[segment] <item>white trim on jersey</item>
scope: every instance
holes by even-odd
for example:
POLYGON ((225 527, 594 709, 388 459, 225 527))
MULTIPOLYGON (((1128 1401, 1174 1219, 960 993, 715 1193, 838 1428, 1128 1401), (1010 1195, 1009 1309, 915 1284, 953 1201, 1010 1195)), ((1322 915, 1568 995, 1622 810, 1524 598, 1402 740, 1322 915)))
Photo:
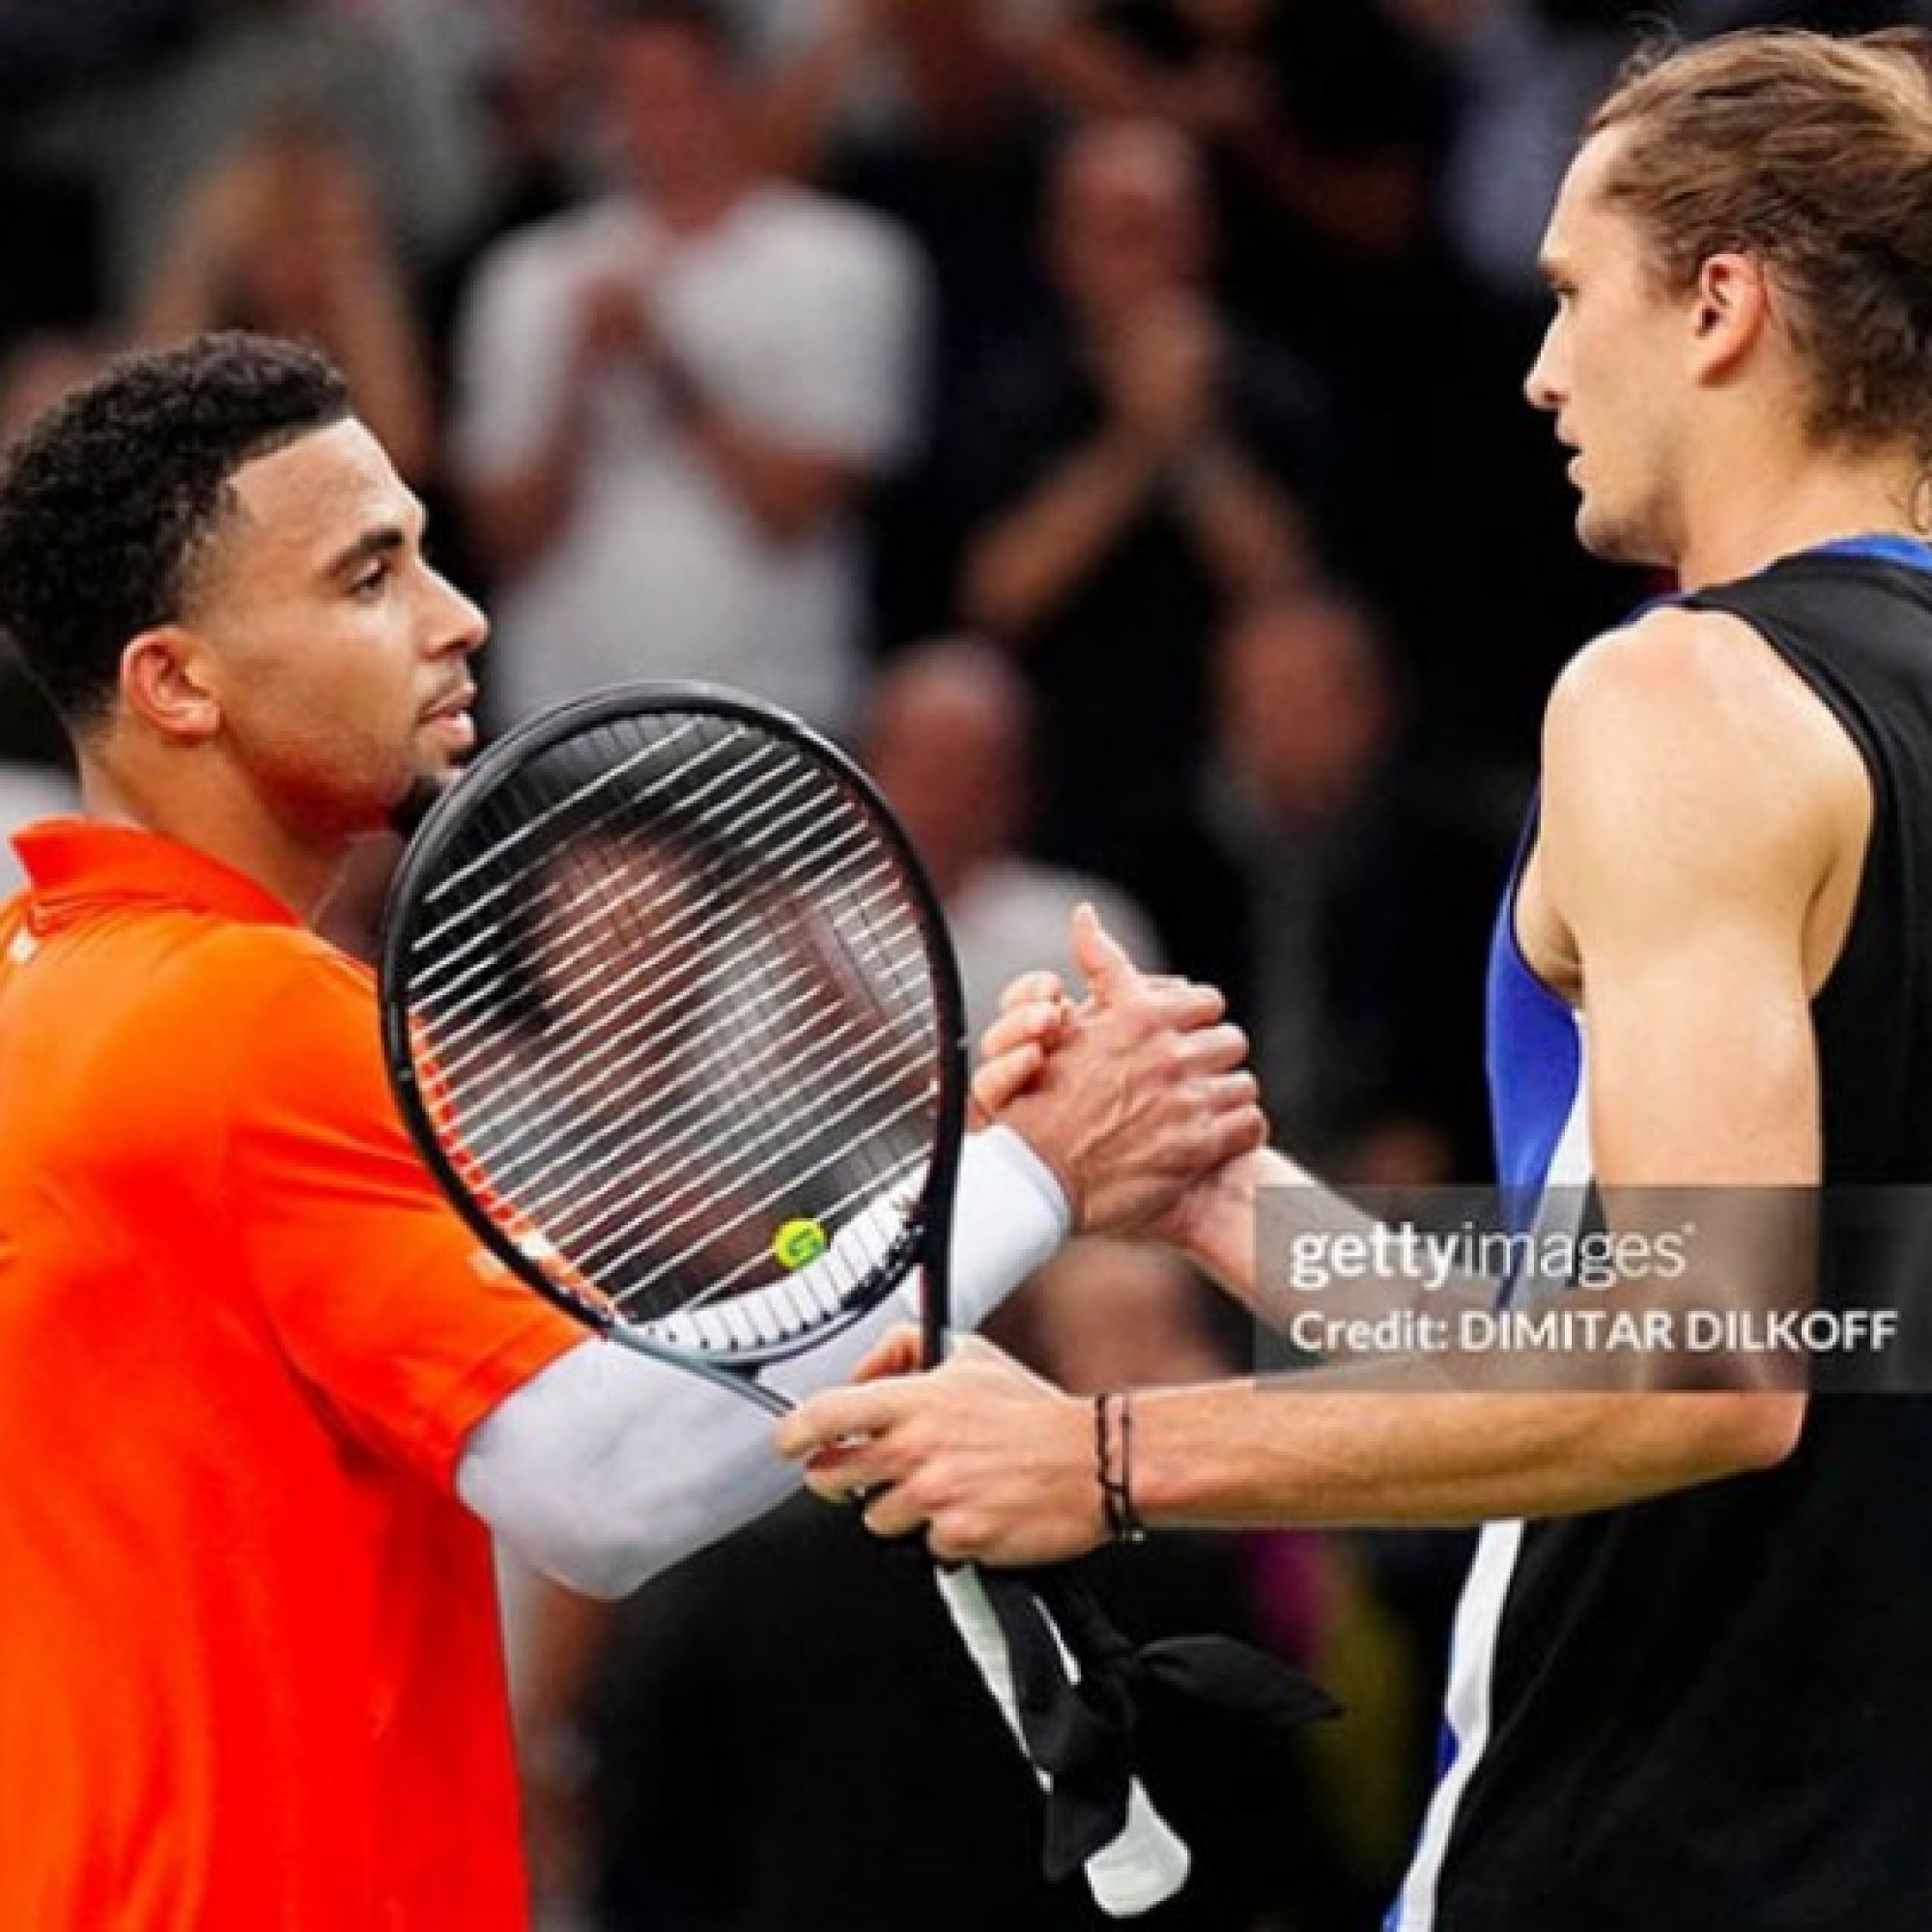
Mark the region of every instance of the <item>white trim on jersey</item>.
MULTIPOLYGON (((1444 1719, 1458 1746, 1430 1801, 1416 1851, 1384 1932, 1435 1932, 1439 1885, 1457 1811, 1490 1742, 1494 1663, 1502 1618, 1522 1540, 1523 1522, 1512 1519, 1485 1526, 1455 1613, 1444 1719)), ((1578 1013, 1577 1082, 1562 1130, 1552 1150, 1533 1228, 1538 1236, 1557 1232, 1561 1221, 1575 1232, 1593 1173, 1587 1113, 1587 1038, 1578 1013)))
POLYGON ((1427 1811, 1419 1843, 1391 1925, 1391 1932, 1429 1932, 1435 1921, 1437 1889, 1451 1831, 1463 1790, 1488 1746, 1494 1654, 1504 1606, 1524 1526, 1517 1520, 1485 1526, 1456 1611, 1444 1720, 1458 1743, 1457 1753, 1439 1780, 1427 1811))

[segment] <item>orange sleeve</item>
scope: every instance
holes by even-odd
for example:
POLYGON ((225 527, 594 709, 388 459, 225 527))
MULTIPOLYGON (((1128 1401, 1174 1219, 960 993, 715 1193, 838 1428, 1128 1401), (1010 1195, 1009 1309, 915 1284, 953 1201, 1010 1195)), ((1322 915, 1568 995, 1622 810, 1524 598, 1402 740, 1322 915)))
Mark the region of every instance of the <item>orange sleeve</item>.
POLYGON ((498 1402, 588 1332, 516 1278, 479 1245, 444 1200, 407 1138, 386 1081, 371 976, 350 961, 319 953, 302 955, 298 969, 264 1006, 241 1053, 226 1166, 226 1197, 247 1275, 275 1335, 298 1372, 347 1429, 383 1454, 402 1460, 449 1488, 465 1438, 498 1402))

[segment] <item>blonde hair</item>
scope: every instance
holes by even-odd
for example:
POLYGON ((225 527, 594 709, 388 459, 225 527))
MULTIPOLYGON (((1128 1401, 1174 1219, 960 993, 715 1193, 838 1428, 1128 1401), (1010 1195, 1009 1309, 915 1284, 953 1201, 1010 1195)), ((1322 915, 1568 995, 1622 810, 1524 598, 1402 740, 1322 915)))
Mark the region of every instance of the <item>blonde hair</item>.
POLYGON ((1711 256, 1732 250, 1756 256, 1768 270, 1788 333, 1812 377, 1809 429, 1820 442, 1865 448, 1906 439, 1932 465, 1932 35, 1918 29, 1892 29, 1847 39, 1790 29, 1737 33, 1687 47, 1648 46, 1633 58, 1588 124, 1589 135, 1617 130, 1624 139, 1605 186, 1605 199, 1637 221, 1653 243, 1657 270, 1674 289, 1687 287, 1711 256))

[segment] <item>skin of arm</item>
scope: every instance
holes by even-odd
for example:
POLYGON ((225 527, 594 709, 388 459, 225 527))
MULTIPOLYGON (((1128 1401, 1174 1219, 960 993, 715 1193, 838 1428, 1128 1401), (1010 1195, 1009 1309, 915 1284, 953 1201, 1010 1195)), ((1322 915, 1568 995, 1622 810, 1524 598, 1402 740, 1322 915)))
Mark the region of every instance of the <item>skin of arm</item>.
MULTIPOLYGON (((1042 1215, 988 1153, 998 1135, 967 1151, 953 1236, 955 1315, 978 1320, 1051 1252, 1070 1222, 1094 1231, 1129 1229, 1155 1217, 1197 1177, 1256 1145, 1264 1130, 1239 1031, 1221 1022, 1222 998, 1209 987, 1142 976, 1086 908, 1076 923, 1077 960, 1095 991, 1092 1012, 1023 1094, 1024 1057, 984 1069, 978 1089, 984 1104, 1011 1098, 1001 1125, 1020 1134, 1057 1182, 1065 1212, 1042 1215)), ((463 1498, 534 1567, 587 1595, 615 1596, 779 1502, 797 1479, 773 1454, 767 1420, 738 1397, 681 1371, 606 1345, 585 1342, 507 1397, 475 1430, 458 1471, 463 1498)), ((917 1296, 902 1283, 891 1306, 766 1374, 770 1386, 794 1396, 842 1379, 895 1319, 913 1311, 917 1296)), ((866 1239, 855 1223, 838 1241, 866 1239)))
POLYGON ((1160 482, 1168 459, 1164 449, 1112 423, 1094 439, 1071 454, 1022 502, 987 526, 973 547, 966 563, 965 601, 973 623, 1008 639, 1024 639, 1091 571, 1160 482))
POLYGON ((711 408, 687 388, 678 407, 679 421, 691 444, 731 497, 772 543, 783 544, 806 538, 853 500, 865 481, 865 470, 848 461, 781 441, 711 408))
POLYGON ((1110 34, 1084 20, 1070 20, 1051 26, 1034 37, 1026 56, 1035 80, 1044 94, 1080 118, 1102 118, 1162 113, 1172 105, 1158 71, 1110 34))
POLYGON ((630 363, 647 367, 656 379, 675 431, 770 541, 784 544, 807 536, 852 500, 866 478, 861 466, 764 435, 714 407, 675 360, 636 287, 624 276, 586 287, 580 301, 561 406, 543 446, 514 472, 471 487, 470 512, 497 568, 513 574, 530 564, 556 538, 571 510, 587 451, 588 406, 593 384, 601 369, 630 363))
POLYGON ((1096 363, 1108 416, 1097 434, 1064 460, 1029 497, 991 524, 967 559, 967 601, 976 623, 998 636, 1021 639, 1053 611, 1091 572, 1157 491, 1164 494, 1232 602, 1253 597, 1283 578, 1306 554, 1299 518, 1293 503, 1250 461, 1227 427, 1223 382, 1227 350, 1221 327, 1204 302, 1179 289, 1108 327, 1096 363))
POLYGON ((557 537, 571 512, 588 453, 591 393, 600 371, 616 364, 648 362, 657 355, 652 326, 639 291, 631 277, 616 270, 587 281, 576 295, 571 311, 557 405, 539 446, 515 468, 469 483, 466 503, 476 532, 497 572, 513 577, 533 564, 557 537))
MULTIPOLYGON (((1584 651, 1560 680, 1547 719, 1540 841, 1517 904, 1518 931, 1530 960, 1555 987, 1579 992, 1589 1036, 1590 1121, 1598 1178, 1606 1185, 1808 1185, 1821 1175, 1817 1065, 1807 1008, 1842 945, 1871 816, 1870 786, 1850 740, 1764 642, 1730 617, 1663 610, 1584 651)), ((1433 1394, 1422 1363, 1415 1393, 1389 1394, 1391 1370, 1324 1369, 1294 1378, 1293 1392, 1237 1382, 1135 1395, 1132 1486, 1150 1524, 1454 1523, 1600 1509, 1778 1462, 1795 1447, 1804 1417, 1802 1394, 1433 1394)), ((1057 1560, 1100 1540, 1091 1411, 983 1350, 930 1376, 821 1396, 785 1424, 781 1445, 814 1462, 813 1484, 829 1492, 888 1484, 867 1518, 888 1534, 925 1523, 939 1552, 1005 1563, 1057 1560)), ((1249 1161, 1162 1224, 1235 1288, 1254 1293, 1253 1184, 1305 1179, 1278 1160, 1249 1161)), ((1340 1211, 1311 1187, 1312 1210, 1340 1211)))
POLYGON ((846 0, 831 15, 818 37, 765 78, 753 125, 760 161, 771 173, 802 180, 814 179, 822 161, 828 134, 841 101, 878 41, 886 11, 882 0, 846 0))
POLYGON ((163 342, 215 327, 242 326, 319 339, 340 365, 356 398, 357 412, 382 440, 401 475, 417 479, 428 469, 434 440, 433 410, 422 373, 424 355, 396 254, 372 193, 350 154, 327 134, 269 129, 209 174, 190 200, 141 304, 134 326, 144 340, 163 342))
POLYGON ((1286 578, 1306 557, 1307 546, 1296 507, 1227 438, 1216 436, 1205 442, 1184 464, 1178 476, 1179 502, 1232 603, 1253 598, 1286 578))

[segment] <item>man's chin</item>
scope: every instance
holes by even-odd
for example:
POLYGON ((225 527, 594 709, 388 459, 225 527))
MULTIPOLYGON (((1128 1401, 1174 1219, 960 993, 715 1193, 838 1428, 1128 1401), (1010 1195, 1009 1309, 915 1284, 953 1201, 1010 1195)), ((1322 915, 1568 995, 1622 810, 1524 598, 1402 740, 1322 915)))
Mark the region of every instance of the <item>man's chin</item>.
POLYGON ((1586 500, 1579 504, 1575 521, 1576 533, 1580 546, 1593 556, 1606 563, 1642 566, 1655 561, 1647 553, 1648 548, 1628 527, 1597 511, 1586 500))
POLYGON ((1657 570, 1666 565, 1665 547, 1628 521, 1606 516, 1601 508, 1592 508, 1588 497, 1577 505, 1577 541, 1597 559, 1607 564, 1628 564, 1638 570, 1657 570))
POLYGON ((401 799, 392 807, 388 815, 388 828, 406 839, 412 837, 440 798, 453 785, 459 774, 453 766, 435 773, 422 772, 415 775, 401 799))

